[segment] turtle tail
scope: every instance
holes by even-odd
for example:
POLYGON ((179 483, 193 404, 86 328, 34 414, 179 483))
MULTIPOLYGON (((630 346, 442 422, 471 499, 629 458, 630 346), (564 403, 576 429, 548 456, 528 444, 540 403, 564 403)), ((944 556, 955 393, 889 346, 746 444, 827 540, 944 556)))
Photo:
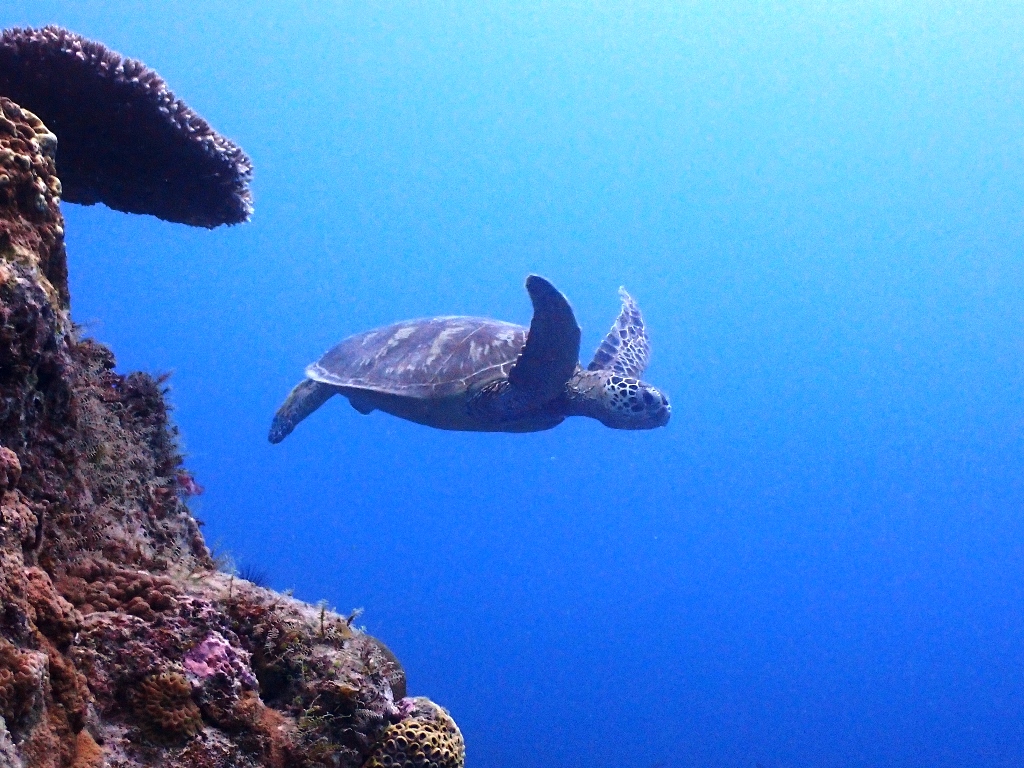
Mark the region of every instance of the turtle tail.
POLYGON ((277 444, 290 434, 298 424, 318 408, 338 391, 336 387, 309 379, 304 379, 291 392, 276 413, 271 426, 268 438, 272 444, 277 444))

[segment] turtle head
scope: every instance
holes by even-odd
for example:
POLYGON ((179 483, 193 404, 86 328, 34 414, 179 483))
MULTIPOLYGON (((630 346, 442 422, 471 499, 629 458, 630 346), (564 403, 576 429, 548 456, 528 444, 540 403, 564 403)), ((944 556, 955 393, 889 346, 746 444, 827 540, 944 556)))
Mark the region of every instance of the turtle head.
POLYGON ((668 399, 659 389, 638 379, 626 376, 610 371, 581 371, 570 385, 571 414, 589 416, 614 429, 643 430, 665 426, 670 419, 671 409, 668 399))

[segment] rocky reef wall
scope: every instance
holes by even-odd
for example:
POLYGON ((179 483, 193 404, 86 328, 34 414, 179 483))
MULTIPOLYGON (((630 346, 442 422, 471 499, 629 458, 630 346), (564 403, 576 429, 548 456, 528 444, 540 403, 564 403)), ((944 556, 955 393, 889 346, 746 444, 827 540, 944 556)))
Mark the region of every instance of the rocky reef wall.
POLYGON ((464 745, 457 727, 445 711, 427 699, 407 697, 403 668, 383 644, 352 626, 351 619, 264 589, 216 568, 186 501, 197 486, 182 464, 161 380, 144 373, 118 374, 111 350, 80 335, 70 319, 59 183, 53 161, 58 139, 31 112, 0 96, 0 765, 23 768, 330 766, 341 768, 464 765, 464 745))

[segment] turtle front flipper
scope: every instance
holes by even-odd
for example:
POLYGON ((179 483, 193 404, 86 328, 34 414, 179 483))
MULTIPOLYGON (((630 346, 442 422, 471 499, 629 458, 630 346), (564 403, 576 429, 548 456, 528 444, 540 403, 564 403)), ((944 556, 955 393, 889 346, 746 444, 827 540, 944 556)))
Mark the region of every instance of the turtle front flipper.
POLYGON ((552 400, 564 393, 566 384, 578 366, 581 332, 567 299, 550 282, 536 275, 530 275, 525 284, 532 302, 534 312, 526 342, 518 358, 508 374, 508 380, 518 399, 539 406, 552 400))
POLYGON ((612 328, 598 348, 592 361, 588 366, 589 371, 607 370, 624 376, 639 379, 648 365, 650 353, 650 345, 643 318, 638 306, 625 289, 620 287, 619 294, 622 301, 622 309, 612 328))
MULTIPOLYGON (((544 407, 565 394, 568 383, 579 367, 578 358, 581 332, 567 299, 548 281, 536 275, 527 277, 526 286, 533 305, 534 313, 526 340, 506 377, 491 382, 469 396, 467 406, 470 417, 482 423, 507 423, 521 420, 526 416, 543 412, 544 407)), ((565 414, 548 414, 546 429, 561 421, 565 414)))
POLYGON ((293 431, 296 425, 317 409, 339 390, 334 386, 318 382, 311 379, 304 379, 291 392, 276 413, 271 426, 268 438, 273 445, 279 443, 293 431))

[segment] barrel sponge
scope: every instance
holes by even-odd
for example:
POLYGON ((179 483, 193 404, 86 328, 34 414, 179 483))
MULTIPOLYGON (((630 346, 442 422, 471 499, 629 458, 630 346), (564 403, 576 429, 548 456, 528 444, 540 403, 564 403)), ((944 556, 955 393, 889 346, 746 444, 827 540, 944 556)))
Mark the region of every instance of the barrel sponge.
POLYGON ((203 118, 174 96, 160 76, 140 62, 124 58, 101 44, 54 25, 41 28, 11 28, 0 33, 0 93, 36 114, 59 139, 56 163, 65 201, 89 205, 99 201, 119 211, 150 214, 169 221, 210 228, 247 221, 252 211, 249 187, 252 171, 251 161, 237 145, 215 132, 203 118))
POLYGON ((463 768, 465 761, 465 747, 462 735, 458 727, 447 711, 425 698, 416 698, 411 716, 387 727, 365 764, 363 768, 463 768))

